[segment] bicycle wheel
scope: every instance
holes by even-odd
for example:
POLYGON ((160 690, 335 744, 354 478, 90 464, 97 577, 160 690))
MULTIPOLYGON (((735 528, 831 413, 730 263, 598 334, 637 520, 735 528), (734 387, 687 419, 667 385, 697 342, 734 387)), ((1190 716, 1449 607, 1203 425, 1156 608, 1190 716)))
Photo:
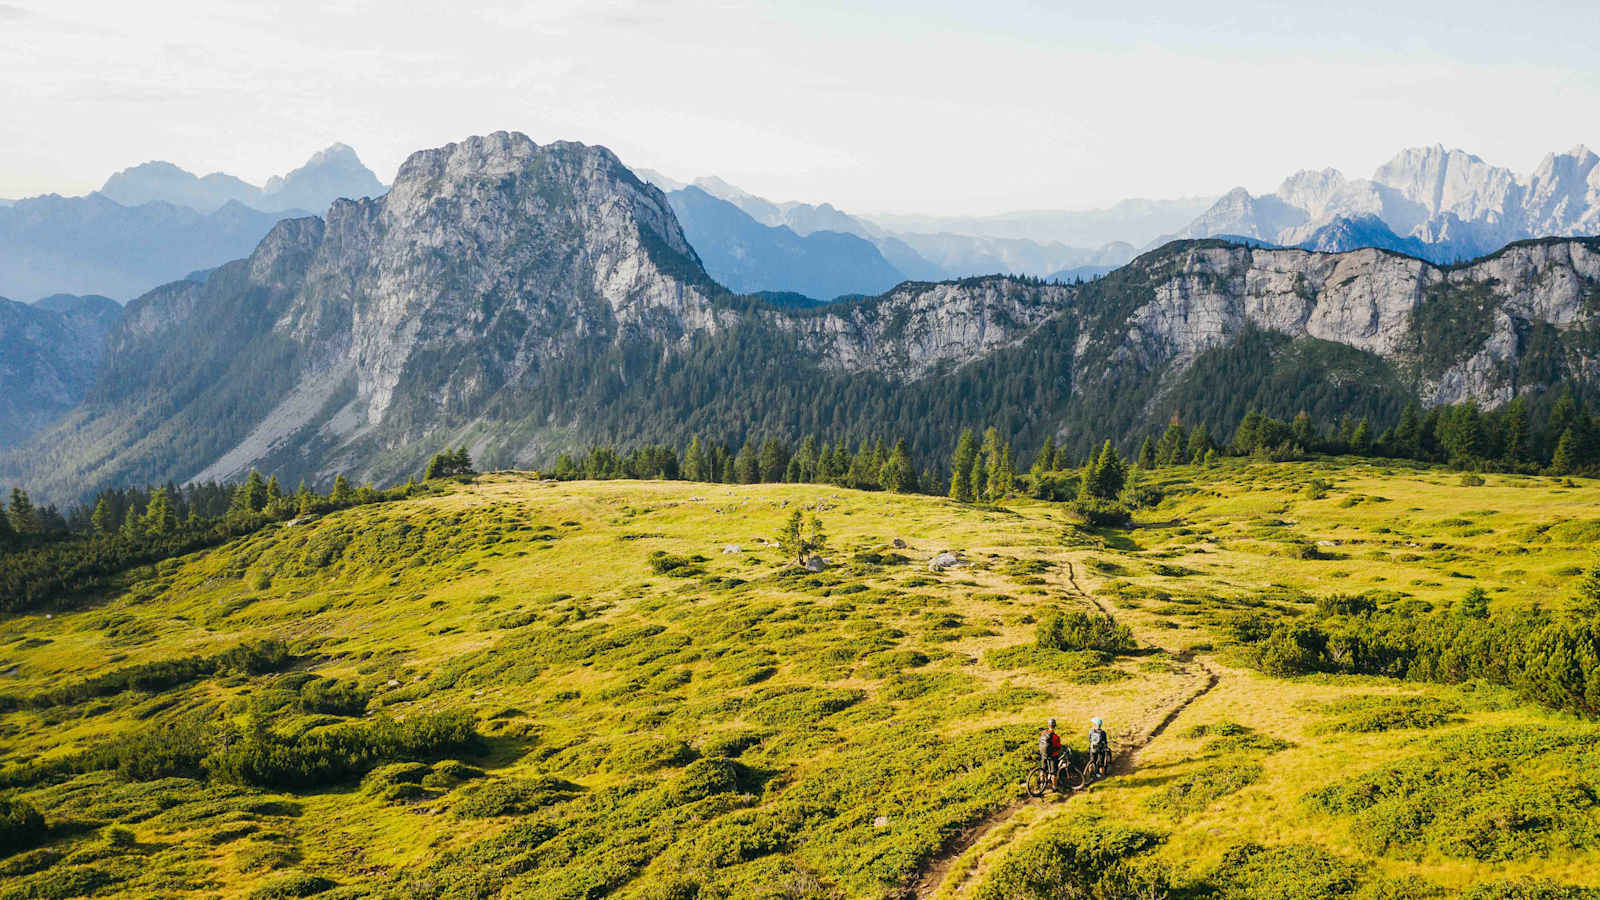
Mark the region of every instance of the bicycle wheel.
POLYGON ((1026 780, 1025 788, 1029 796, 1039 797, 1044 794, 1046 787, 1046 774, 1042 768, 1036 768, 1030 772, 1026 780))

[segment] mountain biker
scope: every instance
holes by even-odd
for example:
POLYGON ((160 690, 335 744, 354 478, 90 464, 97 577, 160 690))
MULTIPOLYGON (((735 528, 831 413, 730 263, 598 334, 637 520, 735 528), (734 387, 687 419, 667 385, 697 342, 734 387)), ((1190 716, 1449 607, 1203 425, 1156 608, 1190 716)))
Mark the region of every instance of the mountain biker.
POLYGON ((1040 762, 1050 776, 1054 777, 1057 773, 1063 748, 1062 742, 1056 731, 1057 721, 1053 718, 1049 718, 1046 729, 1042 730, 1039 737, 1039 744, 1040 762))
POLYGON ((1103 727, 1103 719, 1096 717, 1091 720, 1091 728, 1089 732, 1089 753, 1091 758, 1099 768, 1103 771, 1108 767, 1110 754, 1108 737, 1103 727))

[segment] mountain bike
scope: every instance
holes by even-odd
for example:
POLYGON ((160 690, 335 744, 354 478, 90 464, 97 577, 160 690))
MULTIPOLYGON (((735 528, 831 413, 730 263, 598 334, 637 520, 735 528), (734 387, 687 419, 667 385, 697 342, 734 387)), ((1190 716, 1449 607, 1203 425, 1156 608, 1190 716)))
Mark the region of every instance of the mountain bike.
POLYGON ((1078 788, 1084 788, 1105 777, 1109 774, 1111 759, 1111 753, 1108 746, 1090 755, 1083 768, 1078 788))
POLYGON ((1072 770, 1069 759, 1063 754, 1052 773, 1047 765, 1043 761, 1028 774, 1025 784, 1028 796, 1041 797, 1048 791, 1064 793, 1071 789, 1072 770))

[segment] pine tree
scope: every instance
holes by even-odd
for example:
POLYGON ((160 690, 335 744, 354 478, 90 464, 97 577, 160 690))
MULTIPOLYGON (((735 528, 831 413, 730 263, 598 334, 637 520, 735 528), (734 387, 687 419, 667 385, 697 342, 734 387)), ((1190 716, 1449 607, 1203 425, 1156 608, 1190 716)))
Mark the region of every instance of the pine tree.
POLYGON ((991 459, 986 485, 988 498, 995 503, 1011 495, 1015 488, 1015 467, 1012 447, 1008 440, 999 444, 995 454, 991 459))
POLYGON ((916 491, 917 487, 916 473, 909 456, 905 441, 901 439, 896 444, 880 474, 879 482, 884 489, 901 493, 911 493, 916 491))
POLYGON ((804 482, 811 482, 820 480, 817 474, 817 469, 819 452, 817 438, 813 435, 807 435, 802 444, 800 450, 796 456, 799 468, 797 481, 804 482))
POLYGON ((1108 439, 1096 458, 1086 466, 1085 473, 1080 489, 1080 498, 1111 501, 1117 498, 1125 485, 1127 476, 1125 464, 1108 439))
POLYGON ((96 534, 103 535, 112 533, 117 526, 111 506, 106 496, 102 495, 98 500, 90 517, 93 529, 96 534))
MULTIPOLYGON (((1136 466, 1147 471, 1155 467, 1157 463, 1157 456, 1154 442, 1150 437, 1146 436, 1138 453, 1136 466)), ((1166 450, 1166 441, 1163 439, 1163 449, 1166 450)))
POLYGON ((1054 469, 1057 447, 1053 434, 1047 436, 1030 469, 1030 475, 1037 480, 1041 475, 1054 469))
POLYGON ((266 486, 266 507, 271 508, 277 507, 283 498, 282 490, 276 475, 272 475, 268 480, 266 486))
POLYGON ((1366 418, 1362 418, 1356 427, 1348 442, 1351 451, 1357 454, 1366 454, 1371 450, 1373 442, 1371 425, 1366 418))
POLYGON ((1292 421, 1290 427, 1290 436, 1295 445, 1303 451, 1308 451, 1314 448, 1316 444, 1316 430, 1309 415, 1305 410, 1301 410, 1292 421))
POLYGON ((760 480, 760 468, 758 456, 756 449, 752 442, 747 440, 737 456, 735 466, 737 483, 754 484, 760 480))
POLYGON ((1190 433, 1185 448, 1184 461, 1194 465, 1203 464, 1206 451, 1211 450, 1211 442, 1207 426, 1203 423, 1196 426, 1190 433))
POLYGON ((18 535, 31 535, 41 532, 41 523, 28 495, 21 487, 13 487, 10 498, 10 503, 7 513, 11 529, 18 535))
MULTIPOLYGON (((16 536, 15 532, 10 523, 8 515, 0 513, 0 546, 4 546, 11 543, 15 540, 16 536)), ((105 502, 102 496, 101 503, 105 502)))
MULTIPOLYGON (((1187 436, 1180 422, 1174 417, 1169 424, 1154 452, 1154 463, 1164 466, 1181 464, 1185 459, 1185 448, 1187 436)), ((1147 469, 1154 467, 1143 463, 1143 453, 1141 447, 1141 467, 1147 469)))
POLYGON ((682 472, 685 479, 691 481, 704 481, 704 452, 699 435, 697 434, 692 436, 689 444, 684 453, 683 459, 682 472))
POLYGON ((259 471, 252 470, 241 487, 242 495, 241 500, 245 510, 251 512, 259 512, 265 508, 267 503, 267 486, 259 471))
POLYGON ((1525 398, 1519 395, 1505 407, 1502 444, 1503 448, 1502 457, 1505 463, 1512 467, 1518 467, 1530 460, 1532 439, 1525 398))
POLYGON ((119 533, 123 538, 136 541, 142 539, 144 535, 144 523, 142 515, 137 515, 130 507, 119 529, 119 533))
POLYGON ((969 429, 964 429, 960 436, 956 449, 952 458, 952 479, 949 495, 952 499, 962 502, 972 502, 974 498, 974 491, 971 479, 971 473, 977 454, 973 432, 969 429))
POLYGON ((1393 430, 1393 439, 1394 447, 1389 448, 1389 452, 1396 456, 1407 458, 1420 458, 1422 450, 1421 431, 1418 408, 1414 402, 1404 408, 1399 421, 1393 430))
POLYGON ((167 491, 164 487, 153 491, 143 517, 143 529, 146 534, 159 536, 173 533, 177 528, 177 518, 167 491))
POLYGON ((339 474, 335 479, 329 498, 333 505, 342 507, 351 504, 354 499, 354 492, 350 484, 343 474, 339 474))
POLYGON ((774 437, 770 437, 763 443, 759 456, 760 479, 764 482, 779 482, 784 480, 784 475, 789 459, 789 453, 786 447, 774 437))
POLYGON ((853 459, 849 451, 845 440, 841 439, 834 447, 831 464, 832 476, 830 483, 844 487, 850 486, 850 471, 853 459))
POLYGON ((1559 439, 1554 452, 1550 468, 1551 474, 1562 475, 1569 475, 1576 474, 1580 469, 1578 439, 1574 428, 1569 426, 1559 439))
POLYGON ((869 490, 878 488, 877 478, 882 467, 877 461, 876 454, 866 443, 862 443, 851 461, 846 486, 864 490, 869 490))

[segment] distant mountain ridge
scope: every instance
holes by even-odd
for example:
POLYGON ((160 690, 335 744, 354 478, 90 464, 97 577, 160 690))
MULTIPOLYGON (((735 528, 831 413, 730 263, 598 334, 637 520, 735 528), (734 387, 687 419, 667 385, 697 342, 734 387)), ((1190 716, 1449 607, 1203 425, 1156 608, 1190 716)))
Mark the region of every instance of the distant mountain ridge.
POLYGON ((377 196, 386 189, 348 146, 336 144, 312 156, 306 164, 260 188, 221 172, 199 177, 167 162, 150 162, 113 174, 102 190, 82 197, 40 196, 0 205, 0 294, 28 299, 54 293, 101 294, 127 300, 165 283, 249 254, 278 220, 324 211, 336 198, 377 196))
POLYGON ((1549 153, 1527 177, 1490 164, 1468 152, 1436 146, 1406 149, 1378 168, 1370 179, 1350 179, 1335 169, 1305 170, 1287 177, 1275 193, 1256 197, 1241 187, 1230 192, 1172 237, 1197 238, 1228 234, 1241 235, 1281 245, 1340 251, 1374 245, 1442 262, 1484 255, 1517 240, 1554 236, 1600 235, 1600 156, 1581 145, 1561 154, 1549 153))
POLYGON ((102 296, 53 295, 30 305, 0 298, 0 448, 19 445, 81 402, 96 376, 106 339, 123 312, 117 302, 102 296))
POLYGON ((72 500, 108 485, 237 476, 253 467, 325 485, 336 472, 383 482, 413 476, 438 447, 467 445, 486 466, 538 465, 597 440, 685 442, 694 432, 737 441, 748 435, 905 436, 924 459, 946 455, 959 428, 994 424, 1026 448, 1052 435, 1072 452, 1180 417, 1225 431, 1248 404, 1280 417, 1305 408, 1322 420, 1349 414, 1392 422, 1405 402, 1502 404, 1516 396, 1549 396, 1561 384, 1600 388, 1600 238, 1518 242, 1471 264, 1445 268, 1379 249, 1327 253, 1239 246, 1216 240, 1173 242, 1091 282, 1060 284, 1002 276, 900 284, 885 293, 817 306, 790 295, 738 296, 710 278, 662 190, 638 179, 607 149, 572 143, 541 144, 504 131, 412 154, 383 198, 336 202, 325 216, 281 221, 248 257, 219 267, 204 280, 167 284, 131 303, 107 342, 105 361, 84 402, 20 449, 0 456, 0 474, 54 501, 72 500))
POLYGON ((117 172, 109 178, 99 193, 127 207, 153 202, 166 202, 210 213, 233 201, 266 212, 301 211, 323 212, 336 198, 357 199, 382 195, 387 187, 362 163, 353 148, 340 142, 315 153, 305 164, 282 176, 273 176, 260 188, 232 175, 218 172, 199 177, 166 161, 152 161, 117 172))
POLYGON ((692 185, 666 194, 690 244, 696 248, 709 275, 735 292, 786 291, 825 301, 844 295, 882 293, 905 279, 905 275, 889 263, 870 241, 852 234, 819 229, 801 236, 787 226, 765 226, 734 205, 692 185))

